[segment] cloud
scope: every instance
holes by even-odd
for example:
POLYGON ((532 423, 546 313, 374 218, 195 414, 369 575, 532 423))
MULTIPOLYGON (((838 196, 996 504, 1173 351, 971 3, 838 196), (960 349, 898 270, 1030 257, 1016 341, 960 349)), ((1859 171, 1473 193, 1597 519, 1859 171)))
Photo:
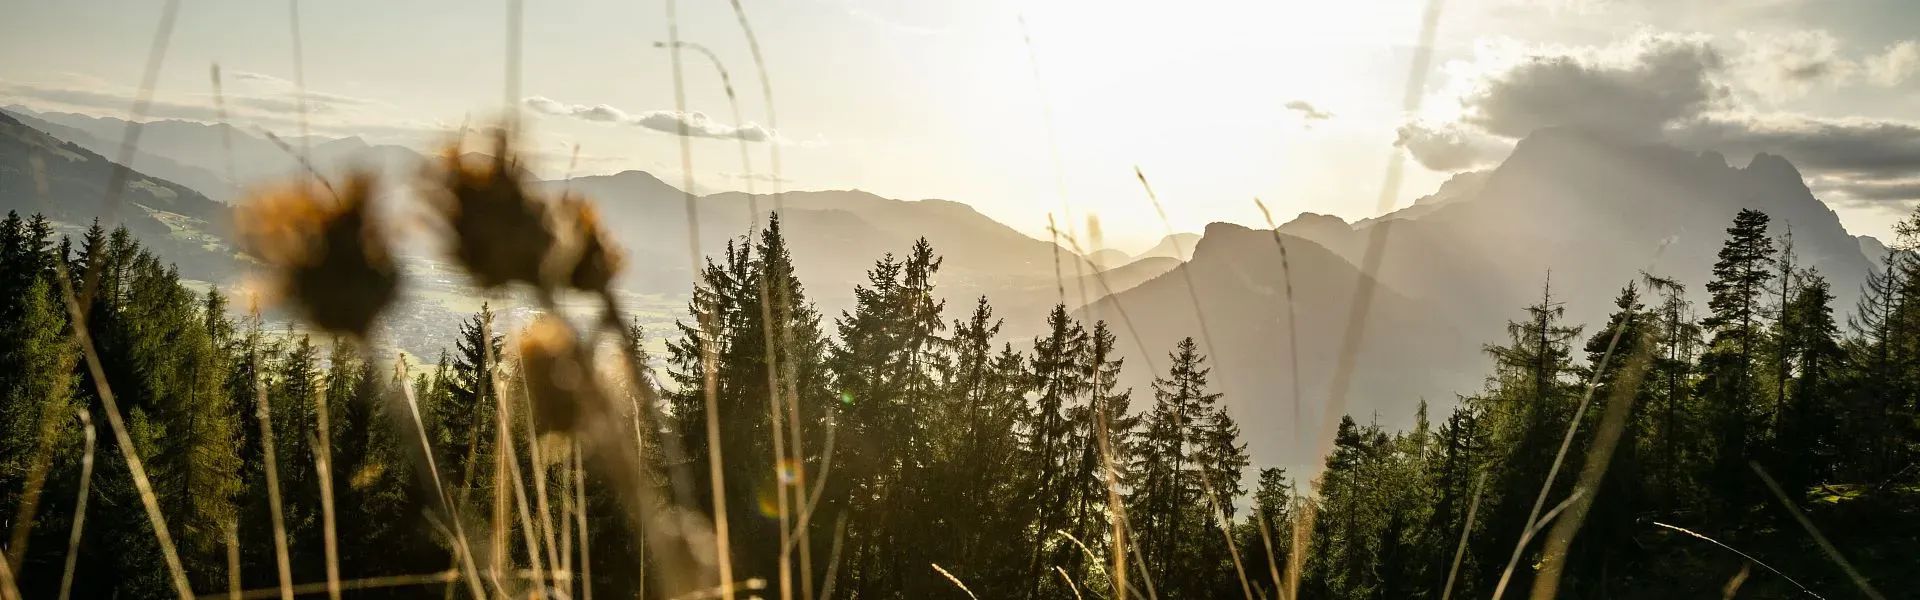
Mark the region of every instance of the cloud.
POLYGON ((1429 169, 1437 171, 1458 171, 1484 166, 1498 161, 1510 152, 1512 144, 1477 131, 1455 124, 1437 126, 1416 122, 1400 126, 1395 144, 1405 148, 1416 161, 1429 169))
POLYGON ((1304 100, 1293 100, 1284 104, 1284 108, 1299 113, 1302 119, 1308 121, 1316 121, 1329 119, 1333 117, 1331 113, 1320 110, 1304 100))
POLYGON ((738 126, 731 126, 714 120, 699 112, 653 111, 631 114, 609 105, 602 104, 593 106, 564 103, 540 96, 523 99, 523 105, 534 112, 547 115, 574 118, 589 121, 632 125, 671 134, 718 139, 737 139, 752 142, 765 142, 776 138, 773 132, 757 124, 750 123, 738 126))
POLYGON ((1824 189, 1831 189, 1852 200, 1876 203, 1899 201, 1920 200, 1920 179, 1895 179, 1893 180, 1868 180, 1864 181, 1852 180, 1823 181, 1819 186, 1824 189))
POLYGON ((1920 43, 1911 40, 1900 42, 1889 47, 1882 53, 1868 58, 1865 62, 1865 69, 1869 80, 1878 85, 1888 87, 1899 86, 1920 71, 1920 43))
MULTIPOLYGON (((133 105, 136 96, 130 91, 103 85, 96 87, 76 87, 53 84, 0 81, 0 96, 51 103, 112 114, 122 114, 133 105)), ((297 114, 300 110, 300 95, 293 92, 270 94, 228 94, 224 99, 235 116, 283 117, 297 114)), ((195 95, 174 98, 156 97, 151 100, 146 113, 151 118, 213 121, 221 118, 212 95, 195 95)), ((379 104, 373 101, 343 95, 318 92, 307 92, 306 112, 316 115, 334 113, 379 104)))
MULTIPOLYGON (((54 85, 0 81, 0 96, 26 100, 32 100, 113 113, 125 113, 136 100, 132 94, 112 90, 76 88, 54 85)), ((189 102, 178 102, 156 98, 149 103, 146 113, 150 117, 167 119, 212 120, 218 118, 218 113, 209 103, 189 102)))
POLYGON ((290 88, 294 86, 291 81, 275 76, 248 71, 231 71, 230 73, 235 80, 242 81, 262 83, 273 86, 290 88))
POLYGON ((1843 84, 1851 79, 1859 72, 1859 65, 1841 54, 1839 40, 1825 30, 1805 30, 1796 32, 1756 34, 1744 31, 1737 36, 1746 47, 1746 52, 1739 58, 1742 83, 1768 98, 1785 99, 1798 97, 1817 87, 1843 84))
POLYGON ((1920 172, 1920 123, 1859 119, 1827 119, 1796 115, 1752 115, 1732 114, 1707 116, 1674 127, 1668 132, 1671 140, 1682 145, 1737 154, 1765 152, 1783 155, 1803 169, 1863 178, 1885 179, 1920 172))
POLYGON ((1756 34, 1743 32, 1737 36, 1747 48, 1741 59, 1742 84, 1770 99, 1790 99, 1800 96, 1817 87, 1836 87, 1861 81, 1883 87, 1900 86, 1920 71, 1920 42, 1910 40, 1893 43, 1882 50, 1854 58, 1845 54, 1840 40, 1823 29, 1783 33, 1756 34))
POLYGON ((1697 115, 1721 103, 1729 96, 1727 88, 1713 77, 1724 68, 1725 58, 1702 37, 1641 34, 1617 47, 1594 50, 1534 54, 1505 70, 1483 75, 1463 98, 1464 121, 1494 135, 1511 138, 1524 136, 1541 127, 1571 126, 1642 138, 1655 137, 1666 123, 1697 115))

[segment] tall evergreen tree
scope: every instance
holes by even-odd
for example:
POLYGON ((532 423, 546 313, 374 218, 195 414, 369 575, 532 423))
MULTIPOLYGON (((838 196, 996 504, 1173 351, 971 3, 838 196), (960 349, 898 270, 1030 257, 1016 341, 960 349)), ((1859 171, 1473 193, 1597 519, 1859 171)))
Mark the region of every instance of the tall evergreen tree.
POLYGON ((1713 269, 1714 279, 1707 284, 1710 314, 1701 324, 1711 335, 1710 345, 1701 360, 1703 398, 1708 402, 1715 440, 1713 472, 1721 494, 1738 494, 1748 478, 1746 463, 1758 439, 1755 435, 1761 412, 1756 360, 1767 341, 1760 308, 1767 284, 1773 277, 1775 247, 1767 232, 1769 218, 1765 213, 1745 208, 1736 215, 1713 269))

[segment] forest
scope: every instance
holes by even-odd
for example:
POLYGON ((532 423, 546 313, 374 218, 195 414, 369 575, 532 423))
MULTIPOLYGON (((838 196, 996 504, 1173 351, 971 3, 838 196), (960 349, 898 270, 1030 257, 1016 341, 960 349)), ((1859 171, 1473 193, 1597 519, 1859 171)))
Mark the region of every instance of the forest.
POLYGON ((850 311, 824 316, 809 302, 776 217, 705 261, 677 331, 641 331, 629 321, 592 325, 579 353, 552 353, 575 342, 574 326, 549 315, 510 328, 489 304, 460 328, 457 345, 425 361, 394 355, 350 316, 310 314, 316 329, 269 326, 252 299, 195 291, 127 231, 96 225, 71 240, 44 217, 8 214, 0 235, 0 497, 8 572, 22 597, 167 597, 184 585, 196 594, 275 597, 346 590, 357 596, 540 595, 574 597, 1122 598, 1783 597, 1903 596, 1920 585, 1911 567, 1920 547, 1920 261, 1912 253, 1920 220, 1912 220, 1854 307, 1836 307, 1820 273, 1797 266, 1790 237, 1774 237, 1766 214, 1747 209, 1729 223, 1703 308, 1689 302, 1685 283, 1650 273, 1621 285, 1607 323, 1569 324, 1550 280, 1486 346, 1485 388, 1445 400, 1403 399, 1415 425, 1390 431, 1369 416, 1341 418, 1318 473, 1253 467, 1243 439, 1297 431, 1290 424, 1237 422, 1212 390, 1205 337, 1156 350, 1158 368, 1118 360, 1114 325, 1054 307, 1042 336, 1007 341, 989 298, 942 298, 939 254, 926 240, 875 261, 850 311), (1152 389, 1119 388, 1121 369, 1152 369, 1152 389), (689 568, 717 568, 719 589, 679 582, 689 568), (597 404, 554 402, 556 391, 601 396, 597 404), (665 356, 645 357, 644 336, 666 340, 665 356), (948 301, 972 307, 968 318, 946 321, 948 301), (594 431, 624 431, 624 446, 594 431), (686 556, 660 550, 670 536, 686 556))

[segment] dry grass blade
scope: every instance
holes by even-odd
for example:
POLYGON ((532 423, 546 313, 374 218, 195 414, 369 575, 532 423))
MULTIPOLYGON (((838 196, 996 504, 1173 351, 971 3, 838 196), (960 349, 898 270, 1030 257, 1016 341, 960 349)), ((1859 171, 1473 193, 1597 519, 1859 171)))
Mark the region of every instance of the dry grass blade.
MULTIPOLYGON (((151 105, 161 66, 164 62, 181 2, 177 0, 168 0, 163 8, 156 32, 149 48, 141 84, 126 122, 126 126, 106 190, 100 216, 107 225, 117 223, 121 196, 133 172, 127 165, 131 165, 138 148, 139 139, 144 125, 142 121, 151 105)), ((81 306, 89 306, 100 275, 98 260, 89 264, 77 303, 81 306)))
MULTIPOLYGON (((1653 345, 1646 339, 1635 340, 1634 351, 1614 381, 1607 407, 1591 441, 1577 487, 1586 490, 1596 490, 1573 505, 1568 516, 1556 522, 1543 548, 1544 559, 1540 574, 1536 577, 1532 597, 1538 600, 1544 600, 1556 597, 1569 549, 1597 495, 1614 453, 1628 424, 1643 379, 1651 366, 1653 345)), ((1630 315, 1616 331, 1613 342, 1622 335, 1618 332, 1633 321, 1630 315)), ((1600 369, 1604 369, 1607 357, 1612 353, 1613 344, 1610 340, 1607 355, 1603 355, 1600 369)), ((1596 379, 1601 371, 1596 370, 1596 379)))
MULTIPOLYGON (((184 569, 144 469, 135 451, 89 334, 83 306, 90 304, 95 287, 99 279, 101 261, 90 261, 81 293, 76 294, 64 261, 54 261, 58 280, 70 313, 72 334, 80 346, 114 434, 162 552, 176 595, 181 598, 193 598, 184 569)), ((131 175, 130 165, 137 150, 144 117, 151 103, 160 68, 165 58, 180 5, 180 0, 167 0, 149 51, 141 85, 130 113, 117 158, 102 205, 103 215, 110 223, 117 220, 120 197, 131 175)))
POLYGON ((1292 279, 1286 244, 1268 208, 1259 198, 1255 198, 1254 203, 1261 213, 1271 231, 1280 258, 1286 316, 1289 368, 1288 375, 1291 388, 1292 432, 1297 451, 1301 439, 1299 426, 1300 420, 1300 403, 1301 399, 1298 360, 1298 347, 1292 279))
POLYGON ((823 579, 823 587, 820 593, 820 600, 831 600, 837 579, 837 575, 847 527, 848 515, 843 512, 838 514, 835 526, 835 535, 829 551, 827 571, 823 579))
MULTIPOLYGON (((731 555, 729 523, 717 393, 717 360, 709 335, 708 342, 702 345, 702 363, 705 374, 704 389, 709 476, 714 512, 716 580, 724 600, 734 600, 734 590, 728 583, 734 581, 731 555)), ((689 274, 699 274, 699 207, 693 192, 694 184, 690 130, 686 119, 679 119, 677 134, 681 159, 683 197, 687 221, 689 274)), ((665 5, 672 80, 676 114, 686 114, 686 97, 682 67, 679 29, 676 0, 666 0, 665 5)))
POLYGON ((273 538, 280 594, 282 600, 291 600, 294 594, 286 527, 278 473, 278 466, 270 414, 270 406, 264 383, 256 375, 253 382, 256 392, 256 416, 261 435, 261 443, 263 451, 263 463, 269 497, 270 518, 273 529, 273 538))
POLYGON ((77 409, 76 414, 82 426, 84 449, 82 457, 80 479, 75 504, 73 523, 70 530, 65 562, 58 599, 67 600, 76 569, 80 543, 84 527, 96 447, 96 429, 89 413, 84 409, 77 409))
MULTIPOLYGON (((1095 269, 1093 273, 1094 278, 1106 297, 1112 301, 1114 310, 1139 353, 1149 372, 1159 372, 1152 357, 1155 354, 1146 347, 1144 339, 1140 336, 1123 304, 1108 282, 1103 271, 1095 269)), ((1133 552, 1149 596, 1157 598, 1157 593, 1136 545, 1133 552)), ((1133 538, 1123 536, 1127 521, 1125 512, 1123 508, 1115 513, 1120 523, 1118 527, 1123 534, 1119 537, 1122 541, 1131 542, 1133 538)), ((1116 561, 1119 566, 1115 571, 1122 574, 1117 576, 1116 589, 1125 589, 1124 581, 1127 570, 1124 566, 1124 562, 1116 561)), ((1074 236, 1069 233, 1064 238, 1077 255, 1085 253, 1074 236)), ((1056 240, 1060 239, 1060 231, 1050 226, 1049 230, 1056 240)), ((1115 554, 1123 558, 1124 550, 1115 554)), ((1110 474, 1113 469, 1109 464, 1107 468, 1110 474)))
MULTIPOLYGON (((1356 369, 1367 321, 1378 285, 1377 278, 1393 221, 1385 220, 1371 227, 1369 232, 1338 353, 1327 402, 1323 407, 1313 457, 1325 456, 1331 451, 1339 419, 1344 413, 1356 369)), ((1433 42, 1436 35, 1444 0, 1428 0, 1403 95, 1403 113, 1412 114, 1418 111, 1431 63, 1433 42)), ((1399 193, 1405 157, 1397 148, 1391 155, 1382 182, 1376 212, 1385 213, 1391 209, 1399 193)), ((1296 540, 1300 540, 1293 556, 1302 556, 1306 549, 1305 532, 1312 531, 1313 512, 1309 511, 1296 524, 1296 540)), ((1296 559, 1290 566, 1289 580, 1298 583, 1302 564, 1296 559)), ((1319 473, 1312 473, 1308 480, 1318 477, 1319 473)))
MULTIPOLYGON (((767 128, 774 137, 780 132, 775 97, 764 55, 749 19, 740 0, 730 0, 730 4, 749 49, 761 87, 764 107, 767 115, 767 128)), ((793 377, 787 377, 785 385, 789 455, 793 461, 793 490, 807 490, 807 482, 805 445, 799 407, 798 385, 793 377)), ((803 600, 814 600, 811 531, 802 525, 796 525, 794 537, 799 549, 801 592, 803 600)), ((774 190, 775 211, 784 213, 781 144, 775 139, 768 144, 771 180, 774 190)), ((783 278, 774 290, 774 296, 782 307, 790 306, 792 296, 791 283, 783 278)), ((780 331, 782 347, 792 347, 791 331, 783 327, 780 331)), ((790 373, 794 371, 789 357, 782 365, 775 366, 790 373)), ((804 515, 811 512, 811 506, 799 506, 799 512, 804 515)), ((747 174, 751 186, 752 173, 750 169, 747 174)), ((736 123, 741 121, 736 113, 736 123)))
POLYGON ((1054 569, 1055 571, 1065 583, 1073 593, 1075 600, 1082 600, 1082 596, 1078 587, 1064 568, 1055 564, 1054 569))
MULTIPOLYGON (((311 137, 309 123, 309 110, 306 100, 307 94, 305 85, 303 37, 301 33, 301 13, 298 0, 289 0, 289 22, 293 56, 294 94, 296 101, 298 124, 301 137, 302 151, 300 155, 304 158, 311 158, 311 137)), ((337 599, 337 594, 330 591, 329 595, 337 599)))
POLYGON ((1450 600, 1452 591, 1455 585, 1460 565, 1465 554, 1469 539, 1477 514, 1477 510, 1484 490, 1485 474, 1483 473, 1476 478, 1473 494, 1462 530, 1450 568, 1443 593, 1442 600, 1450 600))
POLYGON ((218 63, 213 63, 210 67, 210 74, 212 94, 216 117, 216 123, 221 132, 222 152, 225 181, 230 186, 238 185, 234 166, 233 157, 231 128, 228 124, 228 115, 224 97, 221 71, 218 63))
POLYGON ((974 600, 978 600, 978 598, 966 585, 948 571, 937 564, 930 563, 930 566, 955 586, 965 593, 974 600))
MULTIPOLYGON (((783 472, 790 467, 797 469, 800 465, 788 461, 785 425, 781 408, 781 370, 775 343, 775 329, 785 330, 774 322, 767 277, 758 277, 757 289, 768 381, 768 403, 775 486, 779 544, 782 549, 778 567, 778 583, 781 599, 792 598, 792 563, 788 554, 792 546, 789 539, 793 537, 791 499, 793 478, 783 472)), ((710 49, 698 44, 682 41, 674 44, 674 48, 689 48, 705 56, 717 70, 736 126, 745 127, 730 76, 723 63, 710 49)), ((749 201, 750 232, 758 232, 760 211, 758 196, 754 195, 753 174, 748 142, 745 137, 736 136, 740 153, 746 194, 749 201)))
POLYGON ((74 292, 64 261, 54 261, 58 281, 68 307, 72 333, 81 349, 100 401, 139 496, 169 571, 170 579, 177 596, 184 599, 193 597, 184 568, 160 508, 150 480, 136 450, 91 338, 85 312, 74 292))
POLYGON ((0 600, 21 600, 21 595, 18 589, 17 581, 14 575, 14 570, 5 563, 5 561, 0 561, 0 600))
MULTIPOLYGON (((837 428, 832 420, 828 420, 825 424, 820 471, 812 491, 807 496, 799 507, 801 511, 795 523, 796 530, 803 532, 807 530, 826 489, 826 483, 832 471, 835 445, 835 435, 837 428)), ((799 535, 789 541, 795 544, 803 544, 807 536, 799 535)))
POLYGON ((539 514, 538 523, 529 523, 530 527, 537 525, 542 533, 548 565, 553 565, 563 571, 556 541, 547 488, 548 471, 536 430, 534 420, 531 416, 534 407, 528 394, 523 371, 522 397, 530 417, 524 421, 528 447, 528 453, 532 466, 531 478, 535 492, 535 509, 539 514))
MULTIPOLYGON (((508 401, 496 401, 501 447, 506 451, 502 455, 510 480, 504 483, 511 486, 514 505, 528 558, 535 572, 545 572, 545 566, 542 561, 540 544, 536 538, 537 522, 531 517, 530 504, 526 496, 527 474, 522 472, 517 448, 512 435, 512 420, 508 401)), ((546 582, 545 578, 531 578, 539 598, 547 596, 546 582)), ((519 387, 525 400, 526 385, 523 381, 519 387)), ((533 415, 528 415, 526 419, 531 420, 533 415)), ((539 465, 535 464, 536 476, 539 465)), ((496 376, 496 390, 498 385, 496 376)))
MULTIPOLYGON (((461 579, 461 573, 456 570, 448 570, 434 573, 369 577, 343 580, 335 582, 319 582, 299 584, 291 586, 295 593, 304 595, 327 592, 330 587, 346 591, 363 591, 448 583, 461 579)), ((280 594, 279 588, 260 588, 241 592, 236 598, 258 600, 274 598, 280 594)))
MULTIPOLYGON (((1576 488, 1569 496, 1539 518, 1539 520, 1523 531, 1519 545, 1523 547, 1529 543, 1546 525, 1552 522, 1559 515, 1587 494, 1585 489, 1576 488)), ((1498 600, 1511 577, 1517 565, 1509 563, 1498 581, 1492 597, 1498 600)))
MULTIPOLYGON (((592 581, 590 545, 588 526, 587 506, 585 490, 585 471, 580 443, 576 440, 573 444, 572 461, 572 476, 574 480, 574 499, 577 509, 574 517, 577 521, 579 550, 580 554, 579 565, 582 600, 592 600, 592 581)), ((640 568, 644 571, 644 565, 640 568)))
POLYGON ((765 589, 766 585, 765 579, 753 578, 731 583, 725 583, 689 593, 673 597, 669 600, 708 600, 730 596, 739 591, 757 591, 765 589))
POLYGON ((1885 597, 1854 567, 1796 505, 1785 492, 1778 482, 1757 463, 1749 461, 1749 467, 1758 475, 1781 504, 1791 515, 1814 539, 1822 549, 1846 574, 1864 595, 1874 600, 1881 600, 1885 597))
POLYGON ((328 587, 327 592, 330 600, 338 600, 340 596, 339 579, 338 544, 336 532, 336 515, 332 482, 332 459, 328 394, 320 393, 314 395, 316 403, 316 421, 318 434, 313 446, 317 449, 316 459, 318 482, 321 496, 323 543, 325 567, 328 587))
POLYGON ((229 599, 239 599, 243 593, 241 570, 241 560, 237 530, 237 523, 229 522, 224 525, 224 534, 227 559, 227 573, 228 593, 229 599))
POLYGON ((401 425, 402 429, 412 431, 419 442, 420 457, 415 462, 424 469, 426 482, 431 484, 435 495, 452 526, 449 537, 454 549, 454 562, 462 567, 459 571, 464 574, 472 598, 484 598, 483 587, 478 578, 476 565, 453 499, 444 487, 419 407, 411 386, 400 385, 401 397, 405 404, 406 412, 404 417, 397 411, 388 411, 394 420, 404 418, 409 422, 401 425))
POLYGON ((1750 576, 1751 572, 1751 565, 1747 563, 1743 563, 1740 570, 1726 582, 1722 589, 1722 596, 1723 600, 1731 600, 1737 596, 1738 592, 1750 576))
POLYGON ((1274 584, 1276 594, 1284 597, 1286 586, 1284 582, 1277 563, 1272 559, 1275 555, 1271 530, 1271 520, 1264 511, 1255 510, 1254 523, 1260 533, 1270 576, 1274 584))
MULTIPOLYGON (((1245 568, 1231 531, 1225 503, 1218 498, 1207 471, 1203 469, 1199 471, 1202 487, 1209 506, 1224 536, 1234 570, 1246 600, 1253 600, 1253 588, 1245 573, 1245 568)), ((1192 277, 1191 262, 1175 268, 1183 278, 1208 356, 1218 365, 1221 357, 1213 343, 1206 312, 1200 299, 1198 288, 1192 277)), ((1137 179, 1143 188, 1164 228, 1169 239, 1174 239, 1175 232, 1155 192, 1141 169, 1137 165, 1134 170, 1137 179)), ((1189 259, 1188 250, 1183 248, 1175 241, 1176 258, 1184 262, 1189 259)), ((1185 432, 1184 424, 1175 423, 1185 432)))
POLYGON ((14 524, 4 559, 9 570, 17 573, 23 564, 48 472, 53 462, 51 457, 56 437, 60 430, 59 423, 64 420, 64 415, 56 414, 55 406, 50 403, 37 418, 39 422, 38 434, 24 487, 14 517, 14 524))
POLYGON ((1676 531, 1713 544, 1736 554, 1753 564, 1758 565, 1779 576, 1806 594, 1815 598, 1824 600, 1824 598, 1784 573, 1748 554, 1712 538, 1688 529, 1656 521, 1651 524, 1664 528, 1676 531))

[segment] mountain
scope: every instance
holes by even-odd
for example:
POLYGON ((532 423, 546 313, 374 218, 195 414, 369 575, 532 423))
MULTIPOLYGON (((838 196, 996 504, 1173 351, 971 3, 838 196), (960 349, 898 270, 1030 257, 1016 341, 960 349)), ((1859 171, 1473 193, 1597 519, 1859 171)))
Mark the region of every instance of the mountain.
MULTIPOLYGON (((865 271, 887 252, 901 257, 923 235, 944 258, 939 283, 954 310, 970 310, 972 298, 986 294, 1010 321, 1031 318, 1036 325, 1057 297, 1054 260, 1075 261, 1073 253, 1018 232, 958 202, 934 199, 910 201, 889 199, 858 190, 788 192, 779 197, 726 192, 696 197, 701 255, 718 255, 729 240, 747 233, 754 222, 763 222, 777 204, 783 207, 783 222, 801 279, 808 284, 808 292, 830 315, 851 304, 853 286, 865 282, 865 271)), ((683 295, 689 287, 686 196, 678 189, 643 171, 542 182, 549 189, 565 188, 582 194, 596 203, 608 228, 634 257, 623 284, 629 289, 683 295)), ((1072 278, 1071 263, 1062 263, 1065 275, 1072 278)))
MULTIPOLYGON (((810 284, 810 293, 830 315, 851 303, 853 286, 865 281, 865 270, 886 253, 902 254, 923 234, 946 258, 939 282, 951 297, 966 300, 986 294, 1009 316, 1043 313, 1058 298, 1054 246, 1015 231, 958 202, 942 200, 899 201, 855 190, 784 193, 786 226, 801 277, 810 284)), ((406 147, 370 144, 358 138, 283 139, 284 148, 261 132, 189 121, 161 120, 144 123, 134 164, 174 177, 223 201, 232 201, 242 190, 304 171, 294 152, 307 153, 315 170, 330 176, 351 167, 372 168, 389 175, 386 209, 399 222, 415 221, 424 209, 407 180, 431 159, 406 147), (234 183, 214 174, 232 172, 234 183)), ((633 256, 622 284, 632 291, 679 296, 690 290, 686 204, 682 191, 642 171, 536 183, 550 191, 565 188, 597 202, 607 225, 633 256)), ((748 232, 757 205, 762 223, 777 201, 771 196, 725 192, 698 197, 700 255, 718 255, 728 241, 748 232)), ((40 113, 16 106, 5 109, 99 156, 116 154, 128 123, 122 119, 53 112, 40 113)), ((435 246, 420 239, 402 239, 402 253, 433 253, 435 246)), ((1077 258, 1062 248, 1057 257, 1066 262, 1077 258)), ((1075 271, 1064 267, 1057 273, 1071 279, 1075 271)), ((971 301, 956 301, 955 307, 970 306, 971 301)))
MULTIPOLYGON (((1184 263, 1178 259, 1167 257, 1150 257, 1080 277, 1076 286, 1084 286, 1085 292, 1090 299, 1095 300, 1104 295, 1128 290, 1170 271, 1184 263)), ((1069 306, 1078 306, 1083 303, 1073 302, 1069 306)))
MULTIPOLYGON (((351 167, 377 168, 386 173, 417 173, 427 157, 411 149, 393 145, 372 145, 357 137, 340 138, 280 136, 285 148, 268 137, 267 133, 228 125, 176 120, 158 120, 143 122, 137 155, 129 166, 190 186, 217 200, 230 203, 240 191, 305 170, 295 153, 307 153, 314 169, 331 176, 351 167), (231 172, 232 182, 224 174, 231 172)), ((129 122, 118 118, 54 112, 43 113, 12 105, 4 111, 57 129, 42 129, 105 156, 117 156, 129 122)))
MULTIPOLYGON (((1323 403, 1356 285, 1365 275, 1335 252, 1304 238, 1286 235, 1287 269, 1283 271, 1273 232, 1216 222, 1207 227, 1191 260, 1171 271, 1096 302, 1078 312, 1082 319, 1106 319, 1116 332, 1125 362, 1122 386, 1133 388, 1136 403, 1151 401, 1151 377, 1165 375, 1169 353, 1182 337, 1193 336, 1212 362, 1211 391, 1224 393, 1228 405, 1246 431, 1262 433, 1246 437, 1256 464, 1292 466, 1294 458, 1313 456, 1311 441, 1323 403), (1298 336, 1299 428, 1294 429, 1294 391, 1290 377, 1288 333, 1298 336), (1291 332, 1282 273, 1290 274, 1293 284, 1291 332)), ((1360 415, 1401 410, 1429 391, 1471 385, 1479 380, 1482 364, 1463 348, 1475 347, 1474 333, 1432 316, 1424 302, 1381 284, 1375 297, 1350 412, 1360 415)), ((1451 400, 1451 395, 1428 397, 1433 401, 1451 400)))
POLYGON ((1184 260, 1194 254, 1196 245, 1202 235, 1193 233, 1177 233, 1165 237, 1154 246, 1134 256, 1133 260, 1155 257, 1167 257, 1184 260))
MULTIPOLYGON (((186 186, 218 202, 232 202, 238 190, 222 176, 211 170, 186 164, 137 148, 127 166, 136 170, 186 186)), ((12 106, 0 111, 26 125, 105 157, 119 158, 122 134, 116 133, 109 137, 98 136, 85 130, 45 120, 18 106, 12 106)))
POLYGON ((1870 262, 1873 269, 1883 269, 1887 261, 1887 256, 1891 253, 1891 249, 1878 239, 1867 235, 1855 236, 1860 245, 1861 252, 1870 262))
POLYGON ((1086 257, 1089 263, 1098 269, 1112 269, 1126 264, 1131 261, 1131 257, 1123 251, 1110 248, 1103 248, 1090 253, 1086 257))
MULTIPOLYGON (((1746 207, 1769 213, 1776 237, 1791 229, 1797 265, 1814 268, 1832 283, 1837 314, 1850 310, 1871 265, 1860 241, 1847 233, 1835 214, 1810 193, 1796 167, 1779 157, 1761 153, 1739 168, 1719 154, 1630 141, 1570 129, 1543 129, 1520 141, 1509 158, 1493 170, 1450 182, 1437 197, 1379 218, 1348 224, 1331 217, 1306 214, 1280 227, 1292 255, 1302 385, 1311 415, 1327 400, 1325 390, 1346 324, 1353 282, 1373 233, 1387 232, 1376 278, 1382 290, 1366 320, 1363 357, 1347 411, 1364 420, 1373 410, 1390 426, 1409 422, 1417 399, 1440 403, 1478 390, 1489 363, 1479 348, 1503 337, 1503 325, 1539 299, 1549 278, 1554 299, 1565 304, 1567 323, 1586 325, 1588 337, 1604 322, 1616 292, 1645 271, 1677 278, 1702 312, 1712 264, 1734 214, 1746 207)), ((1214 377, 1249 430, 1287 427, 1287 420, 1274 420, 1273 390, 1291 390, 1284 361, 1288 340, 1272 323, 1281 300, 1278 269, 1261 257, 1275 255, 1270 231, 1263 250, 1236 227, 1211 225, 1189 264, 1108 300, 1133 312, 1163 316, 1189 312, 1190 299, 1162 288, 1184 288, 1182 269, 1193 275, 1220 355, 1214 377)), ((1198 335, 1197 322, 1182 329, 1141 331, 1146 348, 1162 353, 1183 335, 1198 335)), ((1256 462, 1288 464, 1303 457, 1256 446, 1256 462)))
POLYGON ((9 115, 0 112, 0 211, 17 211, 22 214, 40 213, 68 228, 83 227, 98 217, 108 226, 122 224, 165 257, 176 262, 189 277, 203 278, 230 270, 233 264, 221 245, 229 224, 227 207, 183 185, 127 169, 124 184, 109 208, 108 189, 119 166, 94 152, 27 125, 9 115))

